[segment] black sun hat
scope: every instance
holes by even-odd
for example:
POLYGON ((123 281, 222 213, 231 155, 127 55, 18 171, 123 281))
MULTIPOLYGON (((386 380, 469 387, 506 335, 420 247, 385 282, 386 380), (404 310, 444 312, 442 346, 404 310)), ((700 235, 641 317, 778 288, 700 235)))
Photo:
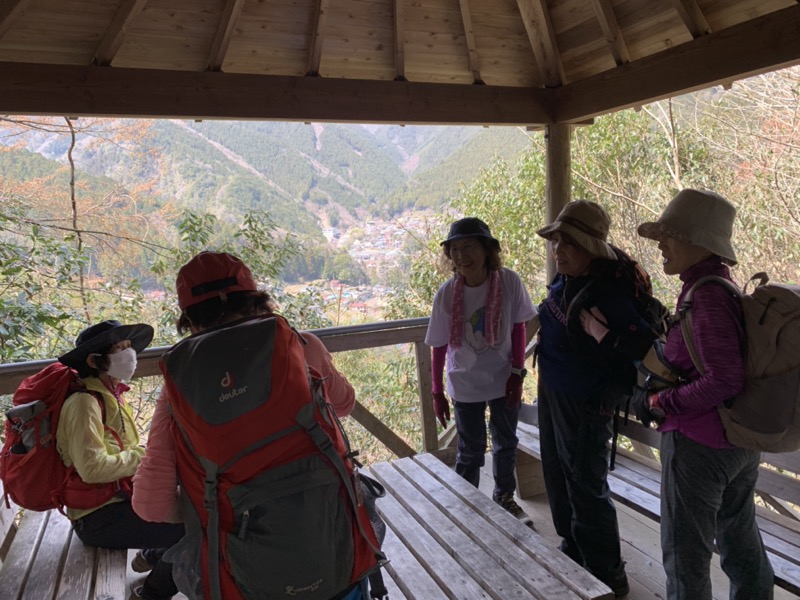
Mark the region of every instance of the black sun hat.
POLYGON ((152 340, 155 331, 150 325, 140 324, 124 325, 115 320, 107 320, 91 326, 80 333, 75 342, 76 347, 58 358, 61 363, 75 369, 79 369, 86 364, 87 357, 91 354, 97 353, 120 341, 130 340, 132 347, 138 354, 148 346, 152 340))
POLYGON ((444 241, 440 242, 440 246, 446 244, 455 240, 470 237, 480 237, 489 239, 496 248, 500 249, 500 244, 498 240, 492 236, 488 225, 480 219, 475 217, 467 217, 456 221, 451 224, 448 236, 444 241))

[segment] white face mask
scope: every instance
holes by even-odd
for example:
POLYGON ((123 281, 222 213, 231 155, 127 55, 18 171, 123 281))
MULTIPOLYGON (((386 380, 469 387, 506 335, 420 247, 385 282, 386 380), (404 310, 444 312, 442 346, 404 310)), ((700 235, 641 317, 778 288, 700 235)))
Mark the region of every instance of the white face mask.
POLYGON ((109 355, 109 366, 107 372, 110 376, 117 379, 126 381, 130 380, 137 366, 137 356, 136 351, 132 348, 127 348, 123 350, 109 355))

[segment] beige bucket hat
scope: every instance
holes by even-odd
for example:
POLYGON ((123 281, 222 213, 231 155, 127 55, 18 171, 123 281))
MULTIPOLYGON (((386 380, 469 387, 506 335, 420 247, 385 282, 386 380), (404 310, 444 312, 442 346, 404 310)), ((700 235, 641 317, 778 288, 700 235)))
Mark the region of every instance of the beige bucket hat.
POLYGON ((693 189, 684 189, 677 193, 665 208, 658 221, 642 223, 638 228, 638 234, 643 237, 659 241, 666 236, 703 248, 721 257, 723 261, 732 266, 738 262, 731 242, 733 225, 736 213, 736 207, 723 197, 713 192, 693 189))
POLYGON ((585 200, 576 200, 565 205, 553 223, 537 231, 538 235, 549 240, 555 232, 561 232, 570 236, 575 242, 594 256, 609 259, 616 260, 617 256, 606 240, 609 232, 611 221, 606 211, 597 203, 585 200))

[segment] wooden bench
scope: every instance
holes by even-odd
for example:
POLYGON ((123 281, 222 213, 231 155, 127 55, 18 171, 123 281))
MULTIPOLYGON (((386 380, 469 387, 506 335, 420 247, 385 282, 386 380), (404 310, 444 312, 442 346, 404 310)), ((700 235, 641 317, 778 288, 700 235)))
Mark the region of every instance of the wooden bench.
POLYGON ((373 465, 368 470, 387 488, 387 495, 376 504, 388 527, 383 547, 390 561, 385 570, 385 577, 391 600, 497 599, 614 599, 611 590, 569 559, 549 542, 502 509, 487 496, 469 484, 432 454, 421 455, 373 465))
MULTIPOLYGON (((756 490, 757 496, 761 501, 757 506, 757 520, 775 575, 775 584, 794 594, 800 595, 800 510, 789 505, 800 506, 800 452, 783 454, 763 454, 756 490)), ((654 451, 660 447, 661 434, 630 419, 628 425, 620 426, 620 435, 629 438, 629 444, 623 444, 622 437, 617 449, 615 470, 608 473, 609 486, 614 500, 660 523, 660 464, 654 451)), ((525 404, 518 428, 518 493, 522 498, 545 492, 541 473, 539 435, 536 408, 525 404)))
MULTIPOLYGON (((129 596, 126 580, 127 574, 127 551, 85 547, 74 534, 69 520, 56 511, 39 512, 24 510, 20 519, 16 507, 8 508, 0 498, 0 599, 5 600, 126 600, 129 596)), ((0 483, 0 497, 2 496, 2 483, 0 483)))

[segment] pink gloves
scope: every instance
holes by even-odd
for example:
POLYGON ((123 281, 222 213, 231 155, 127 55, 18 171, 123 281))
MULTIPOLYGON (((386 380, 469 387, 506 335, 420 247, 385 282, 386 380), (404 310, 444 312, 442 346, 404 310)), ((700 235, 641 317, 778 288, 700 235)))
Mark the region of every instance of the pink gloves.
POLYGON ((439 422, 443 428, 447 428, 447 423, 450 418, 450 409, 448 400, 443 392, 433 392, 433 404, 434 412, 439 422))
POLYGON ((597 307, 592 307, 589 311, 581 310, 580 317, 581 324, 585 332, 596 340, 599 345, 603 339, 609 331, 606 320, 604 316, 597 307))

